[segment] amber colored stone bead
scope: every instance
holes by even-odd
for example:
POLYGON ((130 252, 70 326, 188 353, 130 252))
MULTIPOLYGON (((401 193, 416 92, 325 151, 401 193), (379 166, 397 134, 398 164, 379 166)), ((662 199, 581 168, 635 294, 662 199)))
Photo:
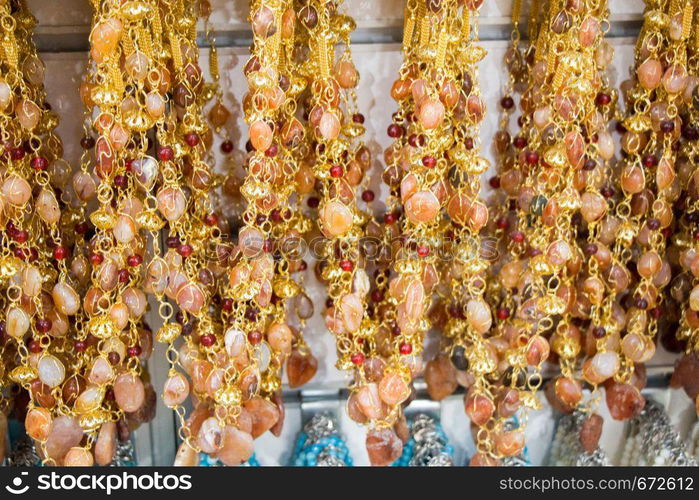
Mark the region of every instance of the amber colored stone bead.
POLYGON ((244 403, 244 408, 251 413, 252 419, 252 437, 256 438, 263 434, 274 426, 280 416, 280 412, 276 405, 267 400, 260 397, 255 397, 244 403))
POLYGON ((375 429, 371 430, 367 433, 366 446, 371 465, 376 466, 385 466, 389 465, 400 457, 403 449, 403 444, 401 440, 392 429, 387 429, 375 429))
POLYGON ((579 439, 581 445, 584 451, 588 453, 593 453, 597 448, 602 432, 604 422, 602 417, 595 413, 588 416, 583 422, 580 430, 579 439))
POLYGON ((645 399, 637 388, 630 384, 612 382, 605 385, 606 393, 606 400, 611 416, 616 420, 627 420, 638 414, 645 407, 645 399))
POLYGON ((287 375, 290 388, 296 388, 302 386, 314 377, 318 368, 318 362, 311 352, 303 349, 293 349, 287 361, 287 375))
POLYGON ((450 359, 445 355, 438 355, 426 364, 424 376, 430 398, 436 401, 440 401, 453 393, 459 385, 456 379, 456 370, 450 359))

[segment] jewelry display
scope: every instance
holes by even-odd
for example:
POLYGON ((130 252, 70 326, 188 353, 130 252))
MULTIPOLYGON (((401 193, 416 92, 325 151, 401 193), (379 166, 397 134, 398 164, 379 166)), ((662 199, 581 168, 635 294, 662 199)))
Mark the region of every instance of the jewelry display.
POLYGON ((406 0, 384 20, 383 4, 338 0, 229 0, 172 0, 91 0, 59 37, 40 27, 68 14, 37 0, 0 0, 0 460, 14 466, 128 466, 165 461, 181 466, 256 466, 289 459, 294 466, 449 466, 466 455, 470 466, 528 466, 544 457, 554 465, 696 465, 692 445, 681 441, 699 404, 699 43, 697 0, 644 0, 643 6, 599 0, 536 0, 487 3, 480 0, 406 0), (349 421, 320 411, 327 401, 342 402, 349 421), (668 409, 657 403, 656 389, 676 392, 668 409), (297 435, 298 407, 314 415, 297 435), (456 397, 463 400, 464 420, 451 414, 456 397))

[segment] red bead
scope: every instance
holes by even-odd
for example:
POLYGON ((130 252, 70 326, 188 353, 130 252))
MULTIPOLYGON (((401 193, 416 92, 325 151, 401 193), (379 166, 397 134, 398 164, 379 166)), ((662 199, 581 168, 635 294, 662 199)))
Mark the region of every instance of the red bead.
POLYGON ((114 177, 114 183, 117 187, 121 188, 125 188, 128 184, 126 176, 122 175, 118 175, 114 177))
POLYGON ((24 158, 24 157, 26 153, 24 149, 22 148, 14 148, 10 149, 10 156, 13 160, 18 161, 24 158))
POLYGON ((272 240, 268 239, 264 241, 263 246, 263 251, 266 253, 271 253, 273 249, 273 244, 272 240))
POLYGON ((128 172, 132 172, 134 159, 130 158, 125 161, 125 170, 128 172))
POLYGON ((356 113, 352 115, 353 122, 357 123, 362 124, 365 122, 365 117, 360 113, 356 113))
POLYGON ((200 140, 198 134, 197 134, 193 132, 190 132, 184 135, 186 136, 184 137, 185 141, 190 147, 194 147, 199 144, 200 140))
POLYGON ((92 265, 96 266, 102 263, 104 259, 103 255, 99 253, 93 253, 95 252, 91 253, 89 259, 92 265))
POLYGON ((86 342, 81 340, 77 340, 74 344, 74 347, 77 352, 84 352, 86 349, 86 342))
POLYGON ((513 142, 514 146, 519 149, 523 149, 527 144, 527 140, 524 138, 520 136, 516 137, 513 142))
POLYGON ((17 230, 15 234, 14 239, 19 243, 24 243, 28 240, 29 236, 29 233, 25 230, 17 230))
POLYGON ((127 351, 128 356, 133 357, 138 357, 142 353, 142 349, 140 345, 137 344, 128 348, 127 351))
POLYGON ((270 145, 270 147, 265 151, 265 155, 268 157, 273 157, 277 155, 278 153, 278 146, 274 143, 270 145))
POLYGON ((341 260, 339 264, 341 269, 346 272, 351 272, 354 266, 351 260, 341 260))
POLYGON ((107 358, 110 364, 112 365, 116 365, 120 362, 121 358, 121 356, 116 352, 113 351, 108 353, 107 358))
POLYGON ((190 256, 193 252, 193 248, 191 245, 187 244, 180 244, 177 249, 177 253, 186 258, 190 256))
POLYGON ((528 164, 533 165, 537 164, 539 160, 539 156, 537 152, 533 151, 528 151, 525 155, 525 159, 528 164))
POLYGON ((129 273, 127 269, 120 269, 118 272, 118 278, 119 282, 124 283, 128 282, 129 280, 129 273))
POLYGON ((46 333, 50 331, 52 327, 52 323, 50 319, 44 318, 38 318, 36 321, 36 329, 41 333, 46 333))
POLYGON ((215 336, 212 334, 207 334, 202 336, 201 335, 200 342, 201 344, 206 347, 211 347, 215 342, 215 336))
POLYGON ((129 266, 134 267, 138 266, 143 262, 143 258, 141 255, 137 254, 132 254, 134 255, 130 255, 127 259, 127 262, 129 266))
POLYGON ((230 298, 224 298, 221 303, 221 309, 224 311, 230 312, 232 310, 233 304, 233 300, 230 298))
POLYGON ((427 168, 433 168, 436 164, 436 159, 432 156, 426 156, 422 158, 422 164, 427 168))
POLYGON ((497 315, 498 319, 503 320, 507 319, 509 316, 509 309, 505 308, 498 308, 497 313, 497 315))
POLYGON ((427 246, 419 246, 417 249, 417 253, 419 256, 424 258, 424 257, 428 256, 430 252, 430 248, 427 246))
POLYGON ((39 342, 35 340, 31 340, 29 343, 28 347, 30 352, 33 353, 39 353, 42 351, 42 347, 40 343, 39 342))
POLYGON ((474 145, 474 142, 472 138, 469 137, 464 140, 464 145, 467 150, 469 150, 473 149, 474 145))
POLYGON ((308 265, 305 260, 302 260, 300 264, 299 265, 299 271, 303 271, 307 270, 308 266, 308 265))
POLYGON ((384 216, 384 222, 387 224, 392 224, 396 222, 396 215, 392 213, 389 213, 384 216))
POLYGON ((380 290, 376 289, 371 292, 371 297, 372 301, 376 302, 380 302, 383 300, 384 296, 383 292, 380 290))
POLYGON ((408 355, 412 353, 412 349, 413 349, 411 344, 404 342, 400 344, 399 349, 400 353, 403 355, 408 355))
POLYGON ((55 247, 54 246, 53 253, 54 259, 59 260, 61 260, 67 258, 69 251, 67 247, 60 245, 55 247))
POLYGON ((524 242, 525 238, 524 234, 522 232, 518 231, 513 231, 510 235, 511 239, 515 242, 520 243, 524 242))
POLYGON ((255 330, 248 333, 248 340, 253 344, 258 344, 261 342, 262 338, 262 333, 256 330, 255 330))
POLYGON ((82 222, 75 225, 75 232, 78 234, 83 235, 87 233, 89 229, 89 227, 87 223, 86 222, 82 222))
POLYGON ((351 362, 355 365, 361 365, 365 362, 365 358, 364 354, 360 353, 356 353, 351 356, 351 362))
POLYGON ((209 226, 216 226, 218 223, 218 218, 216 214, 210 213, 212 214, 207 214, 204 219, 204 222, 209 226))
POLYGON ((496 189, 500 188, 500 178, 497 176, 493 176, 495 177, 491 177, 489 181, 489 185, 494 189, 496 189))
POLYGON ((375 199, 375 195, 373 191, 371 190, 367 190, 363 191, 361 196, 363 201, 368 203, 374 200, 375 199))
POLYGON ((32 159, 30 163, 32 168, 36 170, 45 170, 48 166, 48 161, 46 158, 42 157, 36 157, 32 159))
POLYGON ((655 156, 651 154, 648 154, 643 156, 642 161, 643 165, 648 168, 650 168, 656 165, 657 164, 657 160, 655 156))
POLYGON ((171 161, 174 157, 174 152, 172 148, 168 146, 164 146, 158 150, 158 158, 162 161, 171 161))
POLYGON ((228 140, 221 142, 220 148, 222 152, 228 154, 232 152, 234 148, 232 141, 228 140))
POLYGON ((509 96, 506 96, 502 98, 500 103, 503 109, 510 109, 514 106, 514 102, 513 98, 509 96))
POLYGON ((603 93, 598 93, 595 101, 598 106, 604 106, 608 105, 611 101, 611 97, 609 94, 603 93))
POLYGON ((331 177, 336 178, 341 178, 343 174, 343 170, 341 166, 339 165, 332 165, 330 169, 330 173, 331 177))
POLYGON ((311 208, 317 208, 319 205, 320 200, 316 197, 309 197, 307 201, 307 205, 311 208))
POLYGON ((95 143, 95 139, 89 136, 85 136, 80 140, 80 144, 83 149, 90 149, 94 147, 95 143))
POLYGON ((396 124, 395 123, 388 126, 387 132, 388 136, 392 138, 397 138, 401 136, 402 134, 402 128, 396 124))

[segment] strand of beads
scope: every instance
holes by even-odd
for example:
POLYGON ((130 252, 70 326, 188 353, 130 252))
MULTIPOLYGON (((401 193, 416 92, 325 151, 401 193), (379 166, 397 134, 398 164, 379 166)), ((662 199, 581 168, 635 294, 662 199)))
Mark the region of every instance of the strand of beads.
MULTIPOLYGON (((311 73, 315 72, 311 85, 311 105, 309 120, 315 141, 314 176, 321 181, 320 228, 325 238, 320 265, 321 275, 328 289, 329 306, 325 314, 326 327, 335 335, 338 359, 336 366, 353 374, 353 394, 362 394, 373 390, 379 396, 380 367, 369 375, 365 363, 372 348, 375 326, 366 313, 369 283, 360 246, 360 240, 366 218, 356 207, 356 189, 370 163, 370 155, 359 139, 365 129, 356 116, 356 99, 355 90, 359 78, 351 57, 349 37, 354 25, 352 19, 337 12, 337 5, 331 6, 322 2, 313 2, 304 7, 302 22, 308 30, 310 48, 317 56, 311 73), (344 43, 345 48, 335 65, 335 37, 344 43)), ((363 421, 379 418, 380 403, 373 399, 364 414, 351 413, 352 419, 363 421)), ((373 363, 379 359, 371 355, 370 367, 376 368, 373 363)))
POLYGON ((50 464, 69 463, 85 454, 85 450, 78 447, 83 436, 82 430, 71 414, 71 404, 74 391, 70 383, 74 368, 75 357, 71 319, 80 305, 79 297, 71 285, 65 262, 61 258, 54 260, 54 248, 63 247, 61 217, 69 217, 70 209, 62 209, 57 198, 68 179, 70 168, 62 158, 62 143, 54 130, 59 122, 46 102, 44 86, 44 68, 32 40, 32 33, 36 22, 24 2, 13 4, 3 2, 3 26, 7 27, 2 79, 10 96, 17 99, 14 105, 4 104, 2 109, 16 114, 14 122, 2 123, 3 141, 9 154, 2 185, 2 191, 7 238, 2 247, 6 258, 11 258, 4 270, 19 264, 5 290, 6 320, 5 332, 14 340, 19 366, 8 363, 9 378, 28 390, 30 398, 24 419, 28 434, 37 442, 42 461, 50 464), (14 241, 12 253, 5 245, 14 241))
POLYGON ((154 280, 156 296, 161 295, 159 312, 165 322, 158 333, 158 339, 168 343, 168 359, 171 363, 169 376, 164 385, 163 396, 165 404, 174 409, 180 421, 179 431, 183 441, 176 459, 176 464, 196 463, 194 450, 196 445, 208 453, 219 453, 227 460, 231 446, 230 439, 223 443, 223 429, 227 420, 237 411, 237 394, 226 383, 227 358, 220 355, 223 349, 218 335, 222 327, 214 321, 218 318, 216 303, 212 299, 217 289, 217 280, 223 272, 214 256, 221 243, 221 230, 209 196, 214 178, 206 158, 213 137, 205 122, 203 108, 212 95, 204 82, 196 40, 197 3, 163 2, 165 40, 173 49, 170 71, 173 76, 173 98, 166 113, 168 126, 158 131, 161 157, 164 150, 171 160, 163 171, 164 184, 158 194, 178 201, 170 205, 174 210, 166 215, 169 227, 166 243, 168 250, 163 259, 151 261, 168 270, 168 281, 154 280), (178 305, 177 324, 167 322, 172 316, 172 310, 162 299, 163 292, 178 305), (190 392, 197 399, 195 408, 187 421, 183 404, 190 392), (181 333, 184 341, 178 352, 174 345, 174 340, 181 333), (191 379, 191 384, 176 367, 180 367, 191 379))
MULTIPOLYGON (((98 135, 97 141, 86 136, 83 147, 95 150, 95 174, 98 180, 96 191, 99 206, 89 217, 96 231, 87 244, 92 269, 77 338, 82 355, 79 394, 75 400, 74 409, 82 426, 93 436, 99 431, 102 445, 113 446, 115 430, 111 423, 123 421, 131 425, 153 418, 155 391, 143 382, 141 361, 150 353, 150 335, 142 321, 146 306, 146 298, 140 287, 140 267, 145 251, 145 241, 137 230, 144 226, 140 217, 143 206, 134 194, 135 182, 129 173, 133 160, 143 158, 149 146, 147 132, 161 116, 152 114, 155 108, 144 104, 149 91, 156 94, 162 101, 166 88, 156 88, 163 80, 160 68, 158 27, 155 21, 156 3, 121 5, 117 2, 106 1, 97 4, 90 38, 93 79, 83 86, 83 102, 97 107, 93 125, 98 135)), ((92 186, 86 176, 74 178, 75 193, 92 186)), ((91 457, 86 453, 79 457, 87 462, 91 457)), ((154 179, 157 172, 150 172, 154 179)))
MULTIPOLYGON (((676 98, 686 85, 686 50, 682 36, 681 23, 684 7, 676 3, 664 6, 649 1, 645 25, 637 49, 637 86, 633 89, 627 88, 627 102, 630 112, 625 124, 628 131, 622 140, 622 145, 628 153, 621 175, 620 185, 625 192, 633 195, 627 232, 629 237, 634 237, 635 273, 638 277, 634 292, 626 295, 627 313, 625 329, 626 333, 621 340, 621 370, 615 378, 617 383, 608 383, 607 402, 615 418, 630 418, 643 408, 644 400, 637 389, 638 381, 644 378, 641 371, 634 373, 637 365, 650 359, 655 351, 654 338, 657 332, 657 320, 660 314, 661 291, 671 278, 670 264, 665 260, 665 239, 669 234, 673 218, 671 204, 679 193, 671 187, 675 179, 675 155, 672 144, 679 136, 681 123, 677 114, 676 98), (668 30, 658 20, 664 16, 679 16, 680 30, 668 30), (670 57, 666 73, 660 61, 666 54, 670 57), (675 10, 663 13, 662 8, 675 10)), ((693 15, 690 4, 687 14, 689 23, 693 15)))
MULTIPOLYGON (((683 117, 681 142, 677 155, 677 172, 682 192, 675 205, 678 224, 668 255, 672 262, 676 259, 680 271, 674 276, 669 292, 671 303, 679 304, 678 319, 680 326, 675 337, 669 328, 662 337, 664 346, 675 352, 685 349, 687 353, 677 367, 689 365, 699 352, 699 321, 697 315, 699 308, 697 302, 699 279, 699 269, 697 260, 699 225, 699 206, 697 202, 699 191, 699 178, 694 167, 699 159, 699 34, 695 33, 689 46, 688 68, 689 74, 687 85, 682 95, 686 112, 683 117)), ((692 373, 681 374, 676 367, 676 373, 689 396, 694 398, 699 413, 699 397, 691 388, 692 373)), ((695 24, 699 18, 699 10, 695 10, 695 24)))
MULTIPOLYGON (((400 256, 394 253, 401 246, 409 247, 408 237, 413 223, 406 221, 403 227, 403 240, 400 236, 403 211, 401 204, 401 180, 410 166, 408 155, 413 147, 416 151, 425 140, 418 131, 408 134, 413 106, 411 95, 411 85, 417 76, 414 64, 419 48, 428 44, 431 26, 428 16, 426 3, 417 0, 408 2, 406 6, 403 46, 405 54, 399 77, 393 85, 391 93, 399 105, 399 109, 393 116, 393 122, 388 129, 388 135, 395 140, 384 155, 387 165, 382 177, 390 190, 386 213, 383 218, 384 228, 377 231, 382 237, 382 260, 386 260, 384 266, 400 256), (423 28, 422 40, 418 28, 421 24, 423 28)), ((396 277, 389 285, 390 268, 384 267, 376 277, 376 290, 379 303, 376 308, 379 314, 380 327, 376 336, 376 348, 386 359, 382 377, 390 376, 396 383, 396 388, 406 387, 412 377, 419 369, 418 362, 421 346, 421 337, 414 324, 422 318, 425 291, 420 279, 421 263, 413 268, 416 279, 410 281, 411 294, 406 293, 407 277, 399 284, 396 277), (398 302, 410 295, 410 319, 403 304, 399 325, 398 302), (415 346, 405 340, 408 335, 420 337, 419 343, 415 346), (418 369, 415 373, 410 373, 411 366, 418 369), (414 346, 418 351, 413 353, 414 346)), ((383 408, 377 385, 373 383, 359 389, 349 402, 350 414, 354 408, 367 419, 378 419, 382 417, 381 424, 370 431, 367 437, 367 446, 371 462, 376 465, 388 465, 400 456, 402 449, 402 442, 391 427, 400 417, 400 405, 383 408)), ((433 193, 424 191, 415 201, 415 210, 411 210, 411 216, 415 216, 418 211, 418 199, 422 197, 434 202, 433 193)), ((437 214, 431 202, 429 217, 434 218, 437 214)), ((433 101, 433 108, 438 110, 442 103, 433 101)), ((369 356, 373 364, 376 356, 369 356)), ((435 21, 435 34, 439 32, 435 21)), ((443 120, 443 112, 437 119, 443 120)), ((431 123, 432 129, 437 124, 431 123)))

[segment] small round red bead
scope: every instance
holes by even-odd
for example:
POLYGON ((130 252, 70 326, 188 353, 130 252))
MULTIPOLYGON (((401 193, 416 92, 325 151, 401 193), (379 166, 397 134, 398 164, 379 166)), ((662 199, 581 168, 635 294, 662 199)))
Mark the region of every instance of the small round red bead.
POLYGON ((215 336, 212 334, 207 334, 202 336, 201 335, 200 341, 203 346, 207 347, 211 347, 215 342, 215 336))
POLYGON ((61 260, 67 258, 68 256, 69 251, 67 247, 60 245, 53 248, 53 255, 56 260, 61 260))
POLYGON ((193 249, 191 245, 187 244, 182 244, 178 246, 177 251, 182 257, 189 257, 193 253, 193 249))
POLYGON ((45 170, 48 166, 48 161, 46 158, 42 157, 36 157, 32 159, 30 163, 32 168, 36 170, 45 170))
POLYGON ((128 356, 133 357, 138 357, 142 353, 142 349, 140 345, 137 344, 128 348, 127 351, 128 356))
POLYGON ((127 269, 120 269, 118 272, 118 276, 119 282, 124 283, 128 282, 129 280, 129 273, 127 269))
POLYGON ((200 140, 198 134, 197 134, 193 132, 186 133, 184 138, 186 143, 191 147, 193 147, 199 144, 200 140))
POLYGON ((507 319, 509 316, 509 310, 506 308, 498 308, 497 313, 497 315, 498 319, 503 320, 507 319))
POLYGON ((256 330, 255 330, 248 333, 248 340, 253 344, 258 344, 261 342, 262 338, 262 333, 256 330))
POLYGON ((515 242, 520 243, 524 242, 525 238, 524 234, 522 232, 518 231, 513 231, 510 235, 511 239, 515 242))
POLYGON ((432 156, 427 155, 429 156, 424 156, 422 159, 422 164, 427 168, 433 168, 436 164, 436 159, 432 156))
POLYGON ((413 349, 411 344, 404 342, 400 344, 399 349, 400 353, 403 355, 407 355, 411 354, 413 349))
POLYGON ((132 254, 127 258, 127 262, 129 266, 133 267, 137 267, 138 266, 143 262, 143 258, 141 255, 137 254, 132 254))
POLYGON ((50 319, 44 318, 38 318, 36 321, 36 329, 41 333, 46 333, 50 331, 52 327, 52 323, 50 319))
POLYGON ((104 260, 104 259, 103 255, 99 253, 93 252, 92 254, 91 252, 89 259, 92 265, 97 266, 95 265, 100 265, 104 260))
POLYGON ((331 177, 335 178, 339 178, 342 177, 343 173, 343 168, 339 165, 332 165, 330 169, 330 173, 331 177))
POLYGON ((356 353, 351 356, 351 362, 355 365, 360 365, 364 363, 365 359, 365 358, 364 354, 360 353, 356 353))
POLYGON ((341 260, 339 264, 341 269, 346 272, 351 272, 354 267, 352 261, 348 260, 344 259, 346 260, 341 260))
POLYGON ((227 154, 232 152, 234 148, 232 141, 228 140, 221 142, 220 148, 222 152, 227 154))
POLYGON ((157 155, 158 153, 158 158, 162 161, 171 161, 174 157, 174 151, 171 147, 167 146, 164 146, 159 149, 157 155))
POLYGON ((216 226, 218 223, 218 218, 216 214, 210 213, 205 216, 204 221, 208 226, 216 226))

